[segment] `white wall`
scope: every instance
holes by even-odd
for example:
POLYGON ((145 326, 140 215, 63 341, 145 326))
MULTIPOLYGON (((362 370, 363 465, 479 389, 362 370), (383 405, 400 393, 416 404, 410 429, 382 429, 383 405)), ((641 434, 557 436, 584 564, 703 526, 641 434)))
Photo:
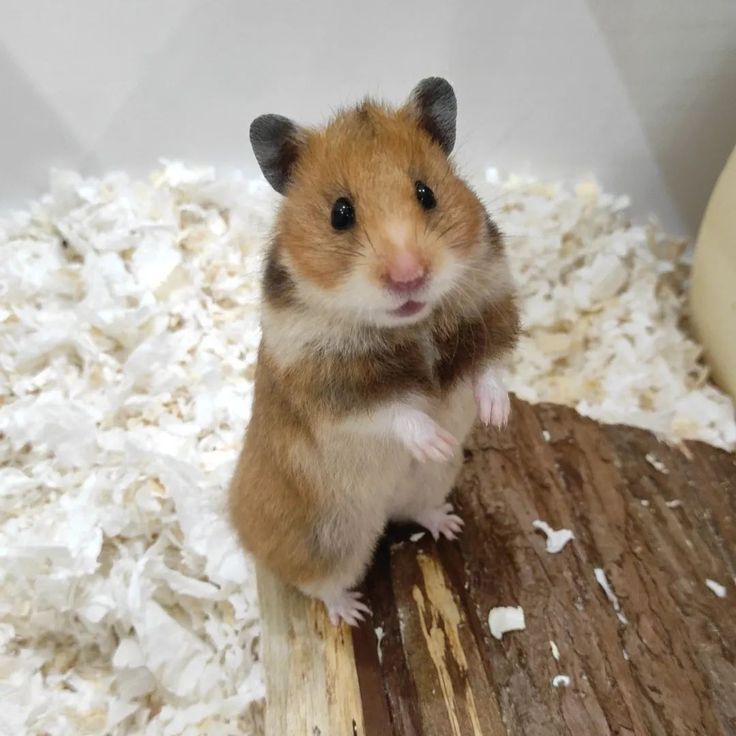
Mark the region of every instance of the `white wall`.
POLYGON ((213 0, 0 0, 0 209, 45 190, 49 165, 71 166, 95 174, 118 166, 143 174, 161 156, 255 168, 246 138, 249 122, 258 112, 279 112, 316 123, 336 106, 370 92, 399 102, 420 77, 439 73, 453 81, 460 101, 459 158, 468 175, 477 175, 489 164, 551 176, 573 176, 593 171, 609 190, 631 192, 640 215, 652 211, 675 230, 693 233, 714 181, 736 139, 736 2, 732 0, 541 0, 353 0, 270 1, 213 0))

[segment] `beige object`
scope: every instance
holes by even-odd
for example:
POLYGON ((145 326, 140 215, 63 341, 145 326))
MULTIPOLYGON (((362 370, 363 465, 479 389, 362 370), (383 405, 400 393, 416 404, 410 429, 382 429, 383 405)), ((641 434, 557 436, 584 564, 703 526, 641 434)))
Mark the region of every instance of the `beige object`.
POLYGON ((696 332, 705 349, 705 355, 717 383, 736 399, 736 150, 735 148, 716 184, 702 221, 695 252, 690 298, 690 308, 696 332))
POLYGON ((336 627, 330 624, 322 604, 306 597, 278 580, 265 569, 257 566, 258 593, 263 627, 263 653, 267 694, 265 736, 365 736, 362 705, 351 632, 347 626, 336 627))

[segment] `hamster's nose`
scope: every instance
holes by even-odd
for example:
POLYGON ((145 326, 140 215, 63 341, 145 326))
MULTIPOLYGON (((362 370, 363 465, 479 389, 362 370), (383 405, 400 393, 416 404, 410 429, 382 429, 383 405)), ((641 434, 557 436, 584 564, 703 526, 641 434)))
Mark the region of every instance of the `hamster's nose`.
POLYGON ((402 252, 393 258, 388 267, 385 277, 386 284, 390 290, 401 293, 415 291, 421 288, 427 282, 427 271, 417 257, 410 253, 406 252, 402 252))

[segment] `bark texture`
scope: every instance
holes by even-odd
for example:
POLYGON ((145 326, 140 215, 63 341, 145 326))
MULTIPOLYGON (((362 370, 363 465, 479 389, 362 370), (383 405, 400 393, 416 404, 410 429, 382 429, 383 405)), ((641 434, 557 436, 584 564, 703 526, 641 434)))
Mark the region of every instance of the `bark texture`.
POLYGON ((624 426, 602 426, 564 407, 514 402, 512 423, 505 433, 477 429, 465 451, 465 463, 453 500, 467 527, 459 542, 433 542, 427 533, 417 544, 408 540, 415 528, 389 529, 363 587, 374 618, 357 630, 331 629, 318 607, 259 572, 269 705, 267 720, 268 736, 550 736, 630 736, 736 736, 736 457, 698 442, 676 449, 661 443, 650 433, 624 426), (523 606, 527 630, 506 634, 500 642, 491 637, 486 619, 494 606, 523 606), (531 527, 535 519, 573 530, 576 538, 558 554, 546 553, 544 536, 531 527), (618 613, 594 575, 601 567, 621 606, 618 613), (726 598, 719 598, 705 586, 706 578, 726 586, 726 598), (570 677, 569 687, 554 687, 551 680, 560 673, 570 677), (551 641, 560 653, 555 660, 551 641))

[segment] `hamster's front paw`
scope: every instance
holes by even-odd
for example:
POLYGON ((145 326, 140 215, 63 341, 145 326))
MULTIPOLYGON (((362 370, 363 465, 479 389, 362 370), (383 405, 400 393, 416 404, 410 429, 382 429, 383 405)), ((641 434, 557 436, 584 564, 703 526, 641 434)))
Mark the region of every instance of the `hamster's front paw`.
POLYGON ((508 422, 511 408, 509 395, 501 377, 500 371, 495 367, 489 367, 473 381, 474 395, 478 406, 480 421, 486 425, 492 424, 498 428, 504 428, 508 422))
POLYGON ((356 591, 345 591, 336 598, 329 602, 325 601, 331 623, 339 627, 341 620, 351 626, 356 626, 363 621, 366 614, 370 615, 371 611, 367 605, 361 601, 362 594, 356 591))
POLYGON ((430 532, 435 540, 438 540, 441 535, 450 540, 456 539, 457 535, 461 533, 464 523, 461 517, 453 513, 453 508, 448 502, 438 507, 427 509, 417 514, 414 520, 430 532))
POLYGON ((437 424, 430 416, 423 412, 415 409, 405 408, 397 418, 396 430, 399 437, 414 457, 421 462, 432 460, 439 462, 445 462, 452 458, 458 443, 456 438, 437 424))

